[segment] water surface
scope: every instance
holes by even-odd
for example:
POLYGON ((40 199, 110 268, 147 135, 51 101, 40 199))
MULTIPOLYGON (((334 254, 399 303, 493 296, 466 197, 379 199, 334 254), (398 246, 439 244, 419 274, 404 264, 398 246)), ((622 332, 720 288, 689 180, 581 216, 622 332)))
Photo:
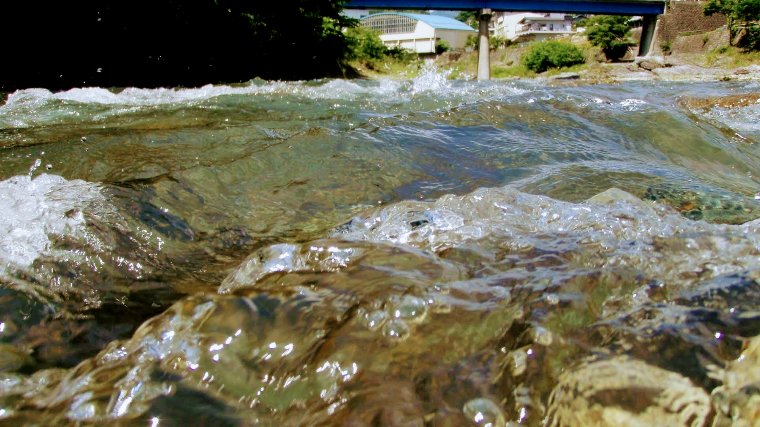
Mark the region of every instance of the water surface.
POLYGON ((682 83, 646 82, 556 88, 539 81, 451 81, 432 69, 413 80, 265 82, 186 89, 83 88, 57 93, 34 88, 10 94, 0 110, 0 418, 14 424, 105 423, 243 425, 505 425, 509 423, 568 425, 631 422, 695 425, 751 419, 757 410, 758 355, 760 327, 760 204, 757 200, 760 132, 757 82, 682 83))

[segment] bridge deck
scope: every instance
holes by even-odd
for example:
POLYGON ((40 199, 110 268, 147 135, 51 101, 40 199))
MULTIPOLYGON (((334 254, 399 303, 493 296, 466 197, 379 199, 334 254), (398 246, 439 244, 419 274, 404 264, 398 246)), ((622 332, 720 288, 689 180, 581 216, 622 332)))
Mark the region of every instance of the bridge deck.
POLYGON ((663 14, 665 7, 665 0, 478 0, 474 1, 456 0, 349 0, 344 7, 351 8, 427 9, 444 10, 474 10, 487 8, 496 11, 554 12, 604 14, 629 15, 654 15, 663 14))

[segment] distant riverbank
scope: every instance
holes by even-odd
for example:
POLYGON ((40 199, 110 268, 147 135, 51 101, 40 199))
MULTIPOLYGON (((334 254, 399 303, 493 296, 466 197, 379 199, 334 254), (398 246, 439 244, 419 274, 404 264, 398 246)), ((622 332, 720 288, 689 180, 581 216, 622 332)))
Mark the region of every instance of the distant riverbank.
MULTIPOLYGON (((522 43, 490 51, 491 79, 542 79, 558 83, 611 83, 623 81, 703 81, 760 80, 760 52, 748 52, 723 44, 702 45, 702 39, 728 40, 722 34, 728 30, 723 29, 691 37, 698 41, 689 45, 688 40, 681 40, 666 54, 660 51, 653 55, 641 58, 634 57, 638 47, 633 47, 622 62, 607 62, 599 48, 591 46, 583 36, 565 38, 583 50, 586 60, 584 64, 562 69, 552 69, 540 74, 532 72, 522 65, 522 56, 530 47, 531 43, 522 43)), ((417 75, 426 61, 432 61, 438 69, 452 79, 473 79, 477 74, 477 51, 465 52, 447 52, 441 55, 408 61, 395 61, 391 59, 370 64, 364 63, 354 65, 358 73, 367 78, 410 78, 417 75)))

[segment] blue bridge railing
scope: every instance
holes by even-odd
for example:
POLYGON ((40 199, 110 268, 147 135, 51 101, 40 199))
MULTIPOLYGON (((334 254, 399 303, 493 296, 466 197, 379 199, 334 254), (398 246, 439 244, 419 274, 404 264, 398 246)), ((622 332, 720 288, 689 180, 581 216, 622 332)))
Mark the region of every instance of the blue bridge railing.
POLYGON ((475 1, 453 0, 349 0, 344 7, 351 8, 370 8, 456 10, 467 10, 490 9, 494 11, 555 12, 601 14, 630 15, 658 15, 664 13, 665 5, 665 0, 535 0, 531 1, 521 0, 481 0, 475 1))

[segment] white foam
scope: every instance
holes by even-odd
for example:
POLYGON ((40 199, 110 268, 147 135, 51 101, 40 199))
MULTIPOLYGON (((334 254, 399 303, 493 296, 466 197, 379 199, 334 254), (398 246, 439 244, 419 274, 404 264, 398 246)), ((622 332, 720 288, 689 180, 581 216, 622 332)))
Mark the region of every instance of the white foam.
POLYGON ((50 235, 78 235, 84 228, 84 217, 81 209, 89 203, 102 197, 97 185, 81 180, 68 180, 56 175, 41 174, 33 179, 29 175, 17 176, 0 182, 0 274, 7 272, 11 268, 27 268, 40 256, 49 252, 51 245, 50 235))
POLYGON ((58 124, 63 120, 84 120, 90 113, 80 116, 77 104, 103 107, 108 111, 97 112, 98 116, 128 112, 136 108, 177 104, 190 105, 207 101, 217 97, 232 95, 265 96, 275 95, 300 97, 310 100, 362 101, 368 99, 381 103, 387 102, 395 104, 412 102, 421 96, 432 98, 447 105, 453 100, 460 102, 471 102, 474 90, 485 97, 521 94, 527 91, 507 84, 490 82, 453 81, 448 78, 448 73, 437 69, 434 64, 428 63, 417 77, 411 80, 380 79, 371 81, 331 79, 315 81, 300 81, 290 82, 257 80, 241 85, 208 85, 197 88, 157 88, 153 89, 135 88, 126 88, 118 92, 98 87, 76 88, 56 93, 38 88, 19 90, 9 95, 5 103, 0 106, 0 128, 19 128, 54 123, 58 124))
POLYGON ((760 122, 757 120, 760 115, 760 99, 754 103, 741 107, 725 108, 716 106, 704 114, 708 118, 722 123, 737 132, 749 134, 756 134, 760 133, 760 122))

